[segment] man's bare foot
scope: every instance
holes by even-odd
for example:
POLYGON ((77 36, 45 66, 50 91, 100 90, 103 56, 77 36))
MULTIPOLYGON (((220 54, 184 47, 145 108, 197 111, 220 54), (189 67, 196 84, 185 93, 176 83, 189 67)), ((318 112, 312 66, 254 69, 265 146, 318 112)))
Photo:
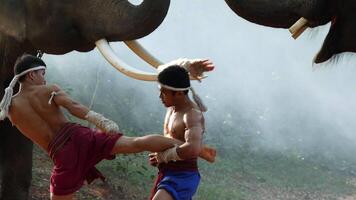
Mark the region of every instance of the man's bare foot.
POLYGON ((214 163, 215 162, 215 158, 217 154, 217 152, 215 148, 209 147, 205 145, 204 145, 199 155, 199 157, 211 163, 214 163))

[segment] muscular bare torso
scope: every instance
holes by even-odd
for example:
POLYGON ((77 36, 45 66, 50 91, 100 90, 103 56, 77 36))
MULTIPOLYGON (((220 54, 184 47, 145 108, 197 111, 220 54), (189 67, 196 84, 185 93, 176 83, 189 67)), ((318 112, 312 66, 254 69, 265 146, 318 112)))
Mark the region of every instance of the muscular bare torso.
POLYGON ((58 106, 53 102, 52 104, 48 104, 49 99, 53 90, 50 86, 39 86, 35 85, 33 86, 29 86, 22 90, 17 94, 13 97, 10 109, 9 116, 10 120, 23 134, 41 147, 42 149, 47 150, 48 145, 55 135, 64 124, 68 122, 58 106))
POLYGON ((204 130, 204 118, 200 110, 194 106, 191 106, 181 111, 177 111, 172 107, 168 108, 167 111, 164 124, 164 136, 174 138, 182 141, 185 142, 185 133, 187 129, 185 115, 186 115, 193 112, 198 113, 198 115, 194 115, 199 117, 198 121, 197 119, 198 126, 202 126, 204 130))

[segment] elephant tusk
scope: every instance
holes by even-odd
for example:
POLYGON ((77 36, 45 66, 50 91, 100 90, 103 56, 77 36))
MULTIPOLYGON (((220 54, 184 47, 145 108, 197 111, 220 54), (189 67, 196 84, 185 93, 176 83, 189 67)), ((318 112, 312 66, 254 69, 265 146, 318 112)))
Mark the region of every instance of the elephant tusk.
MULTIPOLYGON (((124 41, 125 44, 138 56, 146 62, 155 68, 158 69, 159 66, 164 65, 166 64, 157 59, 144 48, 140 43, 135 40, 130 40, 132 41, 124 41)), ((198 80, 197 78, 190 76, 190 79, 193 80, 198 80)), ((208 76, 203 76, 199 78, 202 79, 208 78, 206 77, 208 76)))
POLYGON ((308 25, 308 20, 306 18, 302 17, 296 22, 296 23, 289 28, 290 33, 291 33, 293 38, 296 39, 308 28, 307 23, 308 25))
POLYGON ((133 41, 124 41, 127 46, 138 56, 152 66, 156 68, 164 63, 157 59, 152 55, 141 45, 135 40, 131 40, 133 41))
POLYGON ((98 49, 107 61, 115 68, 122 73, 129 77, 140 80, 147 81, 157 81, 157 73, 150 73, 142 71, 136 69, 131 67, 122 61, 117 57, 112 49, 106 39, 101 39, 95 42, 95 43, 98 49))

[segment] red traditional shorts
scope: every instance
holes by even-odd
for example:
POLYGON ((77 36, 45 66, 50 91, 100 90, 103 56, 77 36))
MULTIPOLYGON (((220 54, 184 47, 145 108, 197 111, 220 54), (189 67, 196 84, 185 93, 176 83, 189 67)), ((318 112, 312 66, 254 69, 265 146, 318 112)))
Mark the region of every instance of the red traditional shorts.
POLYGON ((110 154, 116 142, 122 135, 121 133, 111 136, 99 131, 95 130, 73 123, 67 123, 56 135, 48 147, 48 153, 54 163, 54 167, 52 171, 50 183, 50 191, 55 195, 67 195, 73 193, 81 188, 85 180, 89 183, 98 178, 105 180, 104 176, 94 167, 99 162, 104 159, 110 160, 115 158, 115 156, 110 154))

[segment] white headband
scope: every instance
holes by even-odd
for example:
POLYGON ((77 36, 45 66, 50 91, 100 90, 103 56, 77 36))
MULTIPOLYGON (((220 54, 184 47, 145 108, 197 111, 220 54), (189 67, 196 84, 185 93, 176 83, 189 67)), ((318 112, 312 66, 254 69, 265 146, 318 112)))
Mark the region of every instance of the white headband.
POLYGON ((37 67, 31 68, 24 71, 19 74, 15 75, 14 77, 7 88, 5 89, 5 93, 0 103, 0 120, 4 120, 8 115, 9 107, 10 106, 13 93, 13 89, 15 86, 19 78, 29 72, 38 70, 42 69, 46 69, 46 67, 44 66, 39 66, 37 67))
MULTIPOLYGON (((202 61, 202 59, 191 59, 181 58, 176 60, 175 60, 165 64, 158 66, 157 70, 159 71, 157 72, 161 72, 166 68, 175 65, 181 66, 182 67, 189 72, 190 71, 189 69, 191 65, 192 64, 198 61, 202 61)), ((199 96, 195 91, 192 86, 184 88, 177 88, 163 84, 159 82, 158 82, 161 87, 174 91, 182 91, 189 90, 189 88, 192 92, 192 95, 195 102, 199 108, 202 112, 206 112, 207 111, 207 107, 203 104, 202 100, 199 96)))
POLYGON ((172 91, 182 91, 191 90, 193 98, 195 102, 199 108, 202 112, 206 112, 208 110, 207 108, 202 101, 202 99, 200 97, 190 85, 190 87, 182 88, 177 88, 166 85, 159 82, 158 82, 161 88, 162 87, 168 89, 172 91))
POLYGON ((163 84, 159 82, 158 82, 160 86, 161 87, 174 91, 185 91, 190 89, 192 87, 181 88, 177 88, 163 84))

